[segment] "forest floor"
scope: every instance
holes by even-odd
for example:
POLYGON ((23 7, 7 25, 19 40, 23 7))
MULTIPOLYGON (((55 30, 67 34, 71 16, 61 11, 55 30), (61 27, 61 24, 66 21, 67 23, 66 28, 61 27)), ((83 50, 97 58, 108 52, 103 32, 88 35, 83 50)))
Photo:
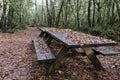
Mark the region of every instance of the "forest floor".
MULTIPOLYGON (((36 28, 29 27, 25 30, 24 30, 17 32, 13 34, 5 33, 0 33, 0 80, 57 80, 55 79, 60 80, 120 80, 120 53, 118 55, 114 56, 103 56, 101 55, 97 56, 100 61, 105 69, 105 71, 96 71, 91 63, 87 58, 88 57, 82 57, 72 58, 74 59, 69 58, 65 59, 61 64, 60 68, 57 70, 52 74, 48 76, 47 74, 46 76, 46 71, 45 67, 46 67, 44 64, 40 65, 38 64, 34 48, 32 43, 32 39, 36 37, 40 34, 40 31, 36 28)), ((120 47, 111 47, 115 50, 120 52, 120 48, 120 47)))

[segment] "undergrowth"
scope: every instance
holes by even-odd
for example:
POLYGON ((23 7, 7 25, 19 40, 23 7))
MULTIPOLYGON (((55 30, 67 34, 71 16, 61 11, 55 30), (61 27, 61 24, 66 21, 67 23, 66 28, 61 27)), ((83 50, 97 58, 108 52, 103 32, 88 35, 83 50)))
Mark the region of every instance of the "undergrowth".
MULTIPOLYGON (((73 30, 82 32, 96 36, 104 37, 105 38, 114 40, 118 42, 120 42, 120 26, 119 25, 107 26, 96 25, 95 27, 89 27, 85 25, 83 25, 78 29, 77 27, 73 25, 69 25, 68 27, 62 27, 65 28, 69 28, 73 30)), ((61 25, 60 28, 62 28, 61 25)))
POLYGON ((17 32, 17 31, 26 29, 26 26, 24 25, 18 25, 20 26, 16 26, 13 28, 8 27, 7 30, 8 33, 12 33, 17 32))

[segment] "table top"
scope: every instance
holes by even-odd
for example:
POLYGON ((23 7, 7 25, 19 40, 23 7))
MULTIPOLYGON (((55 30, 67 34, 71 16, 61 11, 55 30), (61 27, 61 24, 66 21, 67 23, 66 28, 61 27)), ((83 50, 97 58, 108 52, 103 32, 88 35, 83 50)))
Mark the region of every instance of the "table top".
POLYGON ((71 48, 75 48, 88 47, 95 47, 110 46, 114 46, 118 44, 117 42, 111 40, 105 39, 101 37, 98 37, 83 33, 74 31, 69 29, 60 29, 54 30, 54 27, 53 29, 51 28, 46 28, 48 29, 43 28, 45 32, 52 36, 54 38, 58 40, 64 44, 66 46, 71 48))

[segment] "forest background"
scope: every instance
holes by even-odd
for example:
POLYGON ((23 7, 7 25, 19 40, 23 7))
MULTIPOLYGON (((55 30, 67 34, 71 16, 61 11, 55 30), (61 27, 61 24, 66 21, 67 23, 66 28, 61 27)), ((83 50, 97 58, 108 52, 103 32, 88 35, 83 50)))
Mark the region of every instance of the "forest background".
POLYGON ((8 32, 12 33, 19 30, 24 29, 28 26, 35 27, 51 27, 64 28, 68 28, 79 31, 94 35, 112 39, 118 41, 120 41, 120 0, 0 0, 0 32, 8 32))

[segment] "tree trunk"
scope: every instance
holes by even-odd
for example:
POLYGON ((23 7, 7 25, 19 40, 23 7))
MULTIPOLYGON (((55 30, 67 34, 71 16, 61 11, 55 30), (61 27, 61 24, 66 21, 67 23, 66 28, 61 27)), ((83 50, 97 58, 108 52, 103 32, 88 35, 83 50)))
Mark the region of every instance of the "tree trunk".
POLYGON ((98 3, 97 1, 97 11, 99 15, 98 16, 97 20, 97 24, 99 24, 101 20, 101 11, 100 0, 99 1, 98 3))
POLYGON ((79 3, 80 5, 79 0, 77 0, 77 26, 79 30, 80 28, 80 21, 79 17, 80 19, 79 14, 79 9, 80 11, 79 7, 80 9, 79 5, 79 3))
POLYGON ((93 11, 93 15, 92 26, 95 27, 95 0, 93 0, 93 8, 94 6, 93 11))
POLYGON ((88 24, 91 28, 91 8, 90 10, 91 6, 91 0, 89 0, 88 5, 88 24))
POLYGON ((52 1, 53 0, 50 0, 51 6, 51 13, 52 23, 50 24, 55 25, 55 7, 54 7, 56 0, 52 1))
POLYGON ((45 18, 44 13, 44 9, 43 4, 43 0, 42 1, 41 12, 41 25, 45 24, 44 23, 44 16, 45 18))
POLYGON ((0 20, 1 20, 3 12, 3 0, 0 0, 0 20))
POLYGON ((6 2, 6 8, 5 13, 3 27, 4 25, 4 32, 8 31, 7 30, 8 17, 9 9, 9 4, 8 0, 6 2))
POLYGON ((112 12, 110 20, 110 25, 113 25, 115 21, 115 13, 114 15, 115 5, 113 1, 112 6, 112 10, 111 14, 112 12))
POLYGON ((120 5, 119 7, 120 1, 116 0, 114 0, 116 4, 118 15, 120 19, 120 5))
POLYGON ((69 10, 69 6, 70 0, 66 0, 66 3, 64 11, 65 16, 63 20, 64 20, 64 26, 67 26, 68 24, 68 20, 69 10))
POLYGON ((108 0, 108 5, 107 9, 108 7, 107 16, 107 24, 110 24, 110 11, 111 5, 111 1, 108 0))
POLYGON ((0 0, 0 29, 2 29, 2 19, 4 11, 3 12, 4 6, 3 8, 4 4, 3 6, 3 0, 0 0))
POLYGON ((64 4, 64 0, 62 0, 59 12, 57 17, 56 26, 58 26, 59 25, 60 17, 62 10, 64 4))
POLYGON ((48 6, 48 0, 46 0, 46 8, 47 12, 46 10, 47 14, 47 24, 50 28, 51 26, 51 24, 52 20, 48 6))

